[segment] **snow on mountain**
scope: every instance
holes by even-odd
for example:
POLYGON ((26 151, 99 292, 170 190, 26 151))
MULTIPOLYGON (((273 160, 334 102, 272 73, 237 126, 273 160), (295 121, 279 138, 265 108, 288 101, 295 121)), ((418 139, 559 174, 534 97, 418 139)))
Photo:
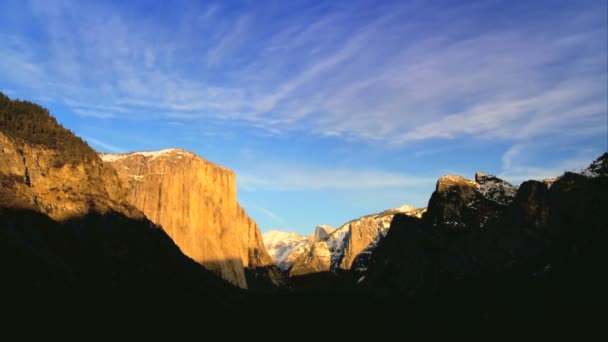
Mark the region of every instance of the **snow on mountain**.
MULTIPOLYGON (((108 162, 116 162, 128 158, 132 157, 137 156, 144 158, 149 161, 152 161, 156 159, 161 158, 161 160, 165 160, 167 158, 175 158, 175 160, 187 160, 191 157, 192 158, 197 158, 204 159, 186 150, 181 149, 177 148, 171 148, 155 151, 141 151, 125 153, 100 153, 98 154, 103 161, 108 162)), ((218 165, 207 160, 204 161, 211 163, 215 166, 221 169, 229 170, 228 168, 218 165)))
POLYGON ((518 187, 492 175, 479 172, 475 173, 475 182, 478 184, 477 191, 485 198, 502 205, 508 205, 515 197, 518 187))
POLYGON ((455 229, 461 229, 465 227, 474 227, 483 228, 490 222, 498 217, 499 213, 513 201, 519 188, 493 175, 477 172, 474 181, 455 175, 446 175, 439 178, 435 190, 430 198, 425 219, 429 223, 455 229))
POLYGON ((179 149, 172 148, 168 149, 165 149, 157 151, 146 151, 127 153, 113 154, 103 153, 99 154, 103 161, 111 162, 126 158, 135 155, 139 155, 144 157, 155 158, 168 155, 174 153, 179 154, 177 155, 191 154, 190 152, 179 149))
POLYGON ((276 230, 272 230, 263 234, 263 238, 265 246, 270 256, 280 269, 284 271, 292 265, 288 260, 291 253, 295 250, 303 252, 308 242, 308 237, 292 232, 285 232, 276 230))
POLYGON ((594 161, 592 163, 589 167, 583 170, 580 174, 586 177, 590 178, 594 178, 608 175, 608 153, 604 153, 604 154, 594 161))
MULTIPOLYGON (((361 217, 347 222, 328 235, 326 239, 316 242, 306 249, 302 249, 302 253, 294 262, 289 275, 297 275, 325 271, 335 271, 339 269, 350 269, 355 266, 353 262, 361 252, 370 252, 387 233, 394 215, 399 213, 419 217, 425 212, 426 208, 418 209, 407 205, 377 213, 361 217)), ((359 264, 357 268, 365 267, 359 264)))

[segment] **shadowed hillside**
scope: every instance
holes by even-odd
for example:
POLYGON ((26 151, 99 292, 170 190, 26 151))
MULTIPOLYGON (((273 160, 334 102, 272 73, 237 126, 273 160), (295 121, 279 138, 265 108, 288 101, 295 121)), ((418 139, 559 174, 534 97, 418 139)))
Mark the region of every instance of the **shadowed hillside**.
POLYGON ((242 293, 193 261, 184 256, 163 231, 146 220, 134 220, 119 214, 92 214, 60 224, 37 212, 0 208, 0 272, 4 274, 2 315, 8 332, 26 323, 24 334, 44 338, 57 334, 73 333, 75 337, 115 338, 121 336, 153 336, 159 333, 174 335, 194 333, 200 329, 207 329, 211 333, 219 330, 226 317, 239 317, 239 303, 242 293), (178 326, 181 322, 191 320, 194 313, 201 319, 197 326, 183 327, 178 331, 166 331, 163 327, 178 326), (27 329, 28 325, 36 329, 27 329))

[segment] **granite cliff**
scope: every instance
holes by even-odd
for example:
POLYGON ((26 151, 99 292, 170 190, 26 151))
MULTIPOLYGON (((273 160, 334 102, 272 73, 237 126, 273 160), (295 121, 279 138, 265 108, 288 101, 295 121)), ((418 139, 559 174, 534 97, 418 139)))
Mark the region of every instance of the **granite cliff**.
POLYGON ((237 202, 236 195, 236 179, 233 171, 205 160, 194 154, 180 149, 169 149, 155 152, 138 152, 126 154, 100 154, 104 162, 115 169, 128 190, 127 200, 141 211, 152 221, 161 226, 185 254, 230 282, 242 288, 247 287, 245 270, 271 266, 273 263, 265 248, 257 225, 237 202))

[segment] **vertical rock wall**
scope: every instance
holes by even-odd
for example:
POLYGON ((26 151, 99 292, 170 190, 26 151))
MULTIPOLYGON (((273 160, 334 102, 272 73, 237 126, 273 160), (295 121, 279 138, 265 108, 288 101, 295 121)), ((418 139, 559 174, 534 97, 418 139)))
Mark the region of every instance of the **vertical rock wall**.
POLYGON ((114 167, 128 190, 128 200, 152 221, 161 226, 180 248, 182 252, 235 285, 247 288, 244 268, 270 265, 272 262, 263 244, 259 230, 256 224, 237 203, 235 172, 207 161, 187 151, 176 149, 154 152, 140 152, 119 155, 111 154, 100 155, 104 161, 114 167))

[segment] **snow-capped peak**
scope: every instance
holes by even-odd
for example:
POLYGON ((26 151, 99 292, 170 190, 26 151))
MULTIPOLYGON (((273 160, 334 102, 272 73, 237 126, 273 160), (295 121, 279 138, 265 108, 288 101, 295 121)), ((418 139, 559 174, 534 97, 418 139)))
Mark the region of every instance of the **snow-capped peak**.
POLYGON ((289 241, 293 240, 293 241, 305 239, 303 238, 307 238, 295 232, 287 232, 276 230, 272 230, 263 234, 263 239, 266 246, 270 245, 272 246, 282 242, 289 241))
POLYGON ((407 213, 416 210, 416 208, 412 206, 408 205, 403 205, 395 209, 398 211, 403 213, 407 213))
POLYGON ((295 257, 295 254, 291 259, 290 256, 295 250, 301 249, 306 247, 308 243, 308 237, 292 232, 286 232, 275 230, 271 230, 262 235, 265 246, 270 256, 280 269, 285 270, 291 267, 295 257))

